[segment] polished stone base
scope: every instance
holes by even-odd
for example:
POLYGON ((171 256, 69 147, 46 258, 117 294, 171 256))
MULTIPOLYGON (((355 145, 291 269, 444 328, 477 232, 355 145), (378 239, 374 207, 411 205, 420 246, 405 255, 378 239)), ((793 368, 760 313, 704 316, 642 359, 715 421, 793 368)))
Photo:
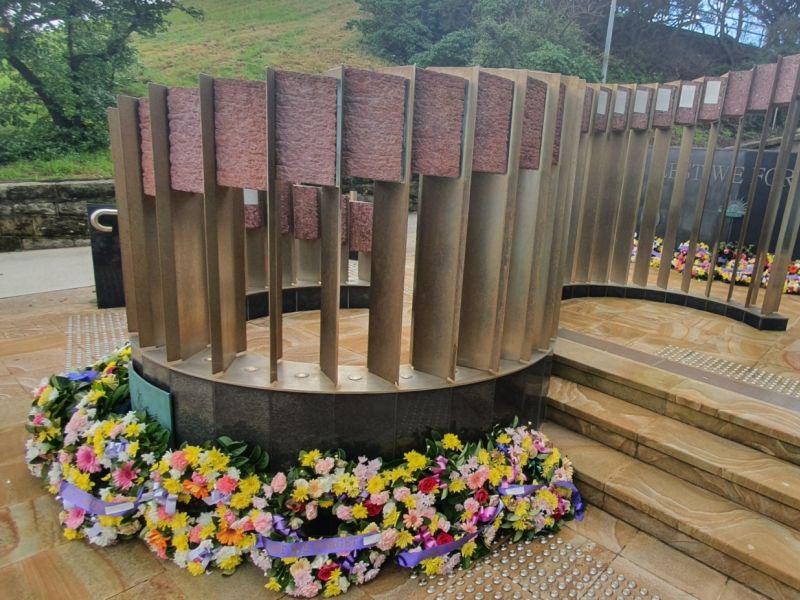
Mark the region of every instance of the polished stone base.
POLYGON ((610 297, 634 299, 641 299, 684 306, 727 317, 760 330, 771 331, 786 331, 788 324, 788 318, 779 314, 764 315, 756 308, 747 308, 726 303, 713 298, 649 287, 627 286, 599 283, 573 283, 563 285, 562 300, 589 297, 610 297))
POLYGON ((223 435, 260 445, 271 454, 273 468, 283 468, 294 460, 300 450, 314 448, 327 449, 342 448, 351 456, 365 455, 393 459, 410 449, 424 447, 424 439, 431 430, 456 432, 466 440, 476 440, 496 423, 509 424, 515 419, 538 426, 543 420, 551 366, 551 356, 497 377, 488 374, 481 380, 450 384, 444 382, 435 387, 368 393, 349 391, 317 392, 252 387, 196 376, 170 368, 148 358, 145 352, 143 359, 134 361, 135 369, 150 382, 172 393, 174 433, 177 442, 201 443, 223 435))

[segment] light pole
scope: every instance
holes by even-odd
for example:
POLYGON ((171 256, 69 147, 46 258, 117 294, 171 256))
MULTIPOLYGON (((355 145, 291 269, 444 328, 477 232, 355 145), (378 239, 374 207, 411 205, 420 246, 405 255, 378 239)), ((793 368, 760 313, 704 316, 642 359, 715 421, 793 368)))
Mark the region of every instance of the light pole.
POLYGON ((607 75, 611 44, 613 32, 617 1, 615 0, 611 0, 611 3, 606 34, 602 68, 602 83, 606 83, 607 75))

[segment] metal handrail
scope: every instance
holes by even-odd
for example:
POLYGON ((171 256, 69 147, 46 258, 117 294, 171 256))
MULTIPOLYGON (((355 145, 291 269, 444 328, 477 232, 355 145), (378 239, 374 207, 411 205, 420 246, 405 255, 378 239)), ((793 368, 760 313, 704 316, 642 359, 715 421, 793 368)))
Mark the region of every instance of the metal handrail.
POLYGON ((105 233, 110 233, 113 231, 113 227, 107 225, 103 225, 100 221, 101 218, 107 216, 118 216, 118 210, 111 208, 101 208, 92 212, 90 216, 90 224, 97 231, 105 233))

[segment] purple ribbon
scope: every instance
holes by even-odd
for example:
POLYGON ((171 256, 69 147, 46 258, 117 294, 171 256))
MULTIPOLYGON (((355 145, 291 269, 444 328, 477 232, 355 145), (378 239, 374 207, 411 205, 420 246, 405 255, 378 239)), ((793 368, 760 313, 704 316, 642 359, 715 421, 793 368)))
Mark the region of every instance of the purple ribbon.
POLYGON ((127 441, 121 442, 112 442, 106 445, 105 452, 106 457, 110 459, 116 459, 121 453, 126 451, 129 445, 127 441))
POLYGON ((203 499, 204 503, 208 505, 214 505, 220 502, 227 504, 230 498, 231 494, 224 494, 215 489, 211 493, 211 494, 203 499))
POLYGON ((401 552, 397 558, 397 562, 401 567, 410 568, 416 567, 420 562, 427 559, 445 555, 460 549, 464 545, 478 536, 499 513, 499 506, 485 507, 476 514, 477 521, 485 524, 479 530, 473 533, 467 534, 456 540, 445 544, 426 547, 421 550, 401 552))
POLYGON ((466 534, 460 538, 449 543, 417 551, 405 551, 399 554, 397 558, 397 563, 401 566, 407 568, 412 568, 417 566, 421 561, 453 552, 460 549, 464 545, 478 536, 479 532, 466 534))
POLYGON ((137 503, 129 501, 119 502, 106 502, 82 490, 76 486, 63 480, 60 485, 59 492, 63 504, 65 509, 76 507, 83 509, 87 513, 92 515, 115 516, 124 516, 133 513, 136 509, 137 503))
POLYGON ((512 484, 510 485, 505 481, 501 483, 498 489, 498 493, 502 496, 529 496, 538 490, 547 486, 543 485, 522 485, 512 484))
POLYGON ((274 541, 259 535, 257 540, 256 547, 265 550, 270 557, 281 558, 300 557, 349 553, 372 547, 380 541, 380 533, 372 534, 363 534, 344 537, 327 538, 316 540, 289 542, 274 541))
POLYGON ((201 563, 204 569, 206 568, 211 559, 212 555, 211 551, 207 548, 203 547, 199 547, 190 551, 186 559, 190 562, 197 562, 201 563))
POLYGON ((166 489, 164 489, 160 483, 156 483, 155 487, 152 491, 140 496, 139 501, 142 502, 153 501, 164 507, 167 514, 171 516, 175 514, 177 510, 177 504, 178 496, 175 494, 169 494, 166 489))
POLYGON ((294 531, 290 528, 288 520, 284 516, 276 513, 273 517, 272 527, 274 531, 284 536, 289 536, 294 535, 294 531))
POLYGON ((577 487, 572 482, 566 481, 558 481, 554 482, 554 486, 568 489, 572 492, 571 497, 571 501, 575 509, 575 516, 577 521, 582 521, 584 517, 585 507, 582 497, 577 487))

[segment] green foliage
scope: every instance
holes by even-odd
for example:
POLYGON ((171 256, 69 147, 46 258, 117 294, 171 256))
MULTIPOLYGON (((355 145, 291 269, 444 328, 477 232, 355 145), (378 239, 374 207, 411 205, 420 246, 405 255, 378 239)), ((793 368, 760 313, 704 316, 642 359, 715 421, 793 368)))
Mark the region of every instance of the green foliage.
POLYGON ((47 158, 56 156, 68 148, 79 150, 102 147, 107 141, 105 108, 113 102, 113 92, 125 81, 135 60, 135 53, 129 42, 132 34, 151 35, 166 28, 166 15, 175 8, 200 16, 178 0, 52 0, 44 2, 4 2, 0 17, 0 69, 5 76, 0 97, 10 108, 9 115, 3 118, 2 125, 20 128, 29 125, 32 129, 26 140, 17 140, 6 131, 0 141, 0 163, 16 158, 47 158))
MULTIPOLYGON (((19 160, 5 164, 0 164, 0 181, 34 181, 57 180, 86 179, 106 179, 112 177, 112 166, 110 152, 106 149, 93 151, 79 152, 71 151, 49 159, 19 160)), ((14 137, 23 138, 27 133, 14 132, 14 137)), ((4 143, 0 141, 0 149, 4 143)))
POLYGON ((222 451, 230 456, 230 466, 237 468, 242 474, 265 473, 269 462, 269 454, 257 445, 252 445, 242 441, 236 441, 227 436, 217 437, 216 444, 222 451))

